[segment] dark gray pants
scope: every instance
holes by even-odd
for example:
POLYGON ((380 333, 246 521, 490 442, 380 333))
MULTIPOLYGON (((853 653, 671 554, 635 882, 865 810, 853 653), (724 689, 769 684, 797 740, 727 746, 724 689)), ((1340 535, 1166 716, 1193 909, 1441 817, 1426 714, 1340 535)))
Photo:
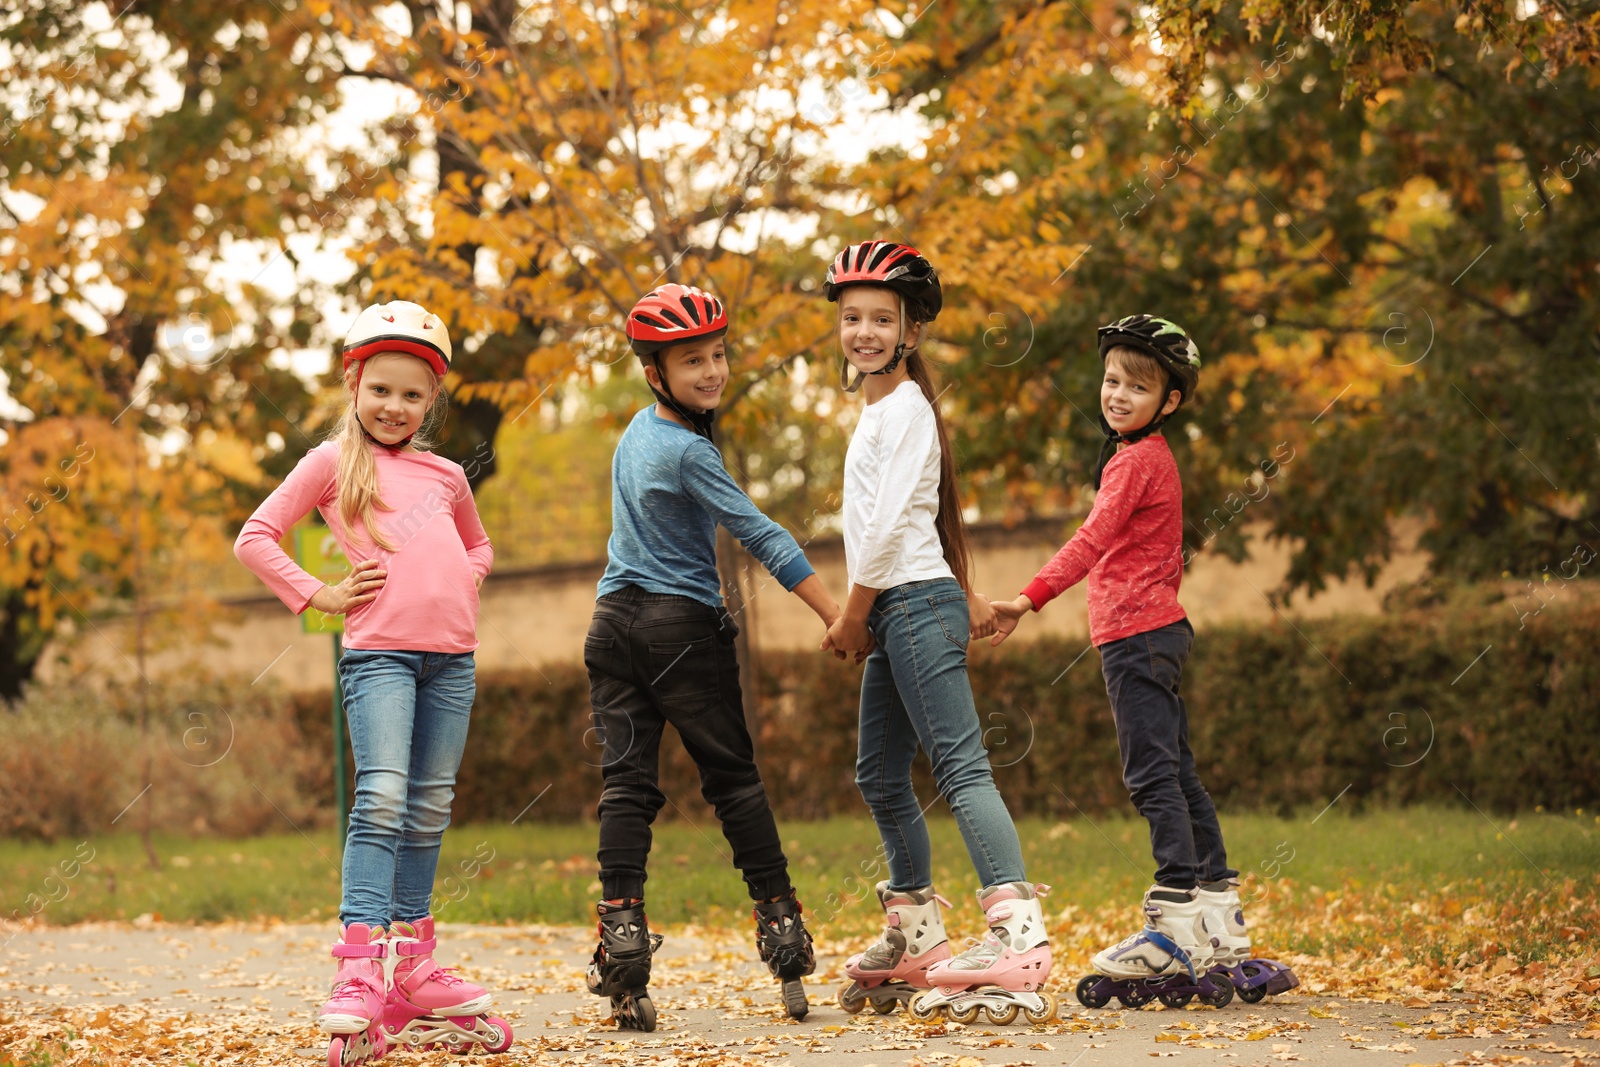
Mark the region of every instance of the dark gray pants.
POLYGON ((743 708, 734 639, 739 630, 727 612, 682 596, 651 593, 631 586, 599 598, 585 646, 585 663, 589 674, 594 727, 604 748, 598 856, 603 895, 608 899, 642 898, 654 819, 667 799, 659 787, 659 746, 666 724, 674 726, 700 773, 702 795, 715 812, 753 900, 783 896, 792 888, 775 820, 756 763, 743 708))
POLYGON ((1123 778, 1137 811, 1149 822, 1152 851, 1157 865, 1153 881, 1162 886, 1185 889, 1207 882, 1238 876, 1236 870, 1229 868, 1215 806, 1196 773, 1187 738, 1187 715, 1179 690, 1183 666, 1193 642, 1193 629, 1186 619, 1177 623, 1100 645, 1103 671, 1115 721, 1123 767, 1123 778))

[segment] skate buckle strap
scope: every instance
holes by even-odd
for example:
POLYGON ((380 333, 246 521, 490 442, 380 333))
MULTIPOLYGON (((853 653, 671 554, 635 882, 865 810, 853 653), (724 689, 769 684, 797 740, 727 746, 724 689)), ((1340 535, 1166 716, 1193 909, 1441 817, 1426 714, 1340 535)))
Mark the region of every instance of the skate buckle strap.
POLYGON ((395 938, 392 943, 395 953, 401 956, 408 957, 431 954, 437 947, 437 937, 425 939, 405 938, 395 938))
POLYGON ((932 899, 937 902, 946 909, 950 909, 952 906, 951 902, 938 893, 932 894, 932 899))
POLYGON ((332 946, 331 955, 336 958, 382 958, 386 956, 386 945, 382 942, 363 944, 353 944, 342 942, 337 942, 332 946))
POLYGON ((403 979, 394 980, 393 985, 410 994, 432 981, 446 987, 460 984, 464 981, 452 973, 456 968, 444 968, 430 961, 418 966, 403 979))
POLYGON ((1142 932, 1146 940, 1179 961, 1185 966, 1192 981, 1199 981, 1189 953, 1180 946, 1171 938, 1154 927, 1148 927, 1142 932))
POLYGON ((888 926, 898 928, 901 924, 900 916, 896 913, 892 912, 886 915, 886 922, 888 926))
POLYGON ((1041 898, 1047 896, 1051 890, 1051 885, 1040 883, 1036 883, 1034 886, 1036 896, 1041 898))

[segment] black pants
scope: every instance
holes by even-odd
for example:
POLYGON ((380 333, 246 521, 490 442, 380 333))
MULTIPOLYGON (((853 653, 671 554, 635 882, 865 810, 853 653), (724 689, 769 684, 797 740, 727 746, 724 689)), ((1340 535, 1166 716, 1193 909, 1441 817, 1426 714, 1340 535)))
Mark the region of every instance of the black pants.
POLYGON ((1157 885, 1188 889, 1201 882, 1236 877, 1238 872, 1228 867, 1221 830, 1213 802, 1197 776, 1187 737, 1187 715, 1179 690, 1183 666, 1192 644, 1194 631, 1187 620, 1100 646, 1103 670, 1117 731, 1125 785, 1137 810, 1149 822, 1157 885))
POLYGON ((702 796, 714 810, 753 900, 785 895, 792 887, 774 817, 757 767, 743 708, 734 641, 739 629, 725 611, 682 596, 650 593, 631 586, 599 598, 585 647, 595 728, 604 750, 598 859, 605 898, 642 897, 653 821, 667 799, 659 787, 659 747, 665 725, 671 723, 700 772, 702 796))

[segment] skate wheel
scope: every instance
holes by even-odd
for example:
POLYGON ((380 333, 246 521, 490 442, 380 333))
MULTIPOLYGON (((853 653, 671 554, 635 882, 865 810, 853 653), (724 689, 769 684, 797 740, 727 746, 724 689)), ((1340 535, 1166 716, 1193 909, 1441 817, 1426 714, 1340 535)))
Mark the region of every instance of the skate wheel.
POLYGON ((1101 1008, 1110 1002, 1111 995, 1109 987, 1110 983, 1099 975, 1091 974, 1080 980, 1075 991, 1076 998, 1085 1007, 1093 1009, 1101 1008))
POLYGON ((946 1008, 947 1015, 953 1021, 964 1024, 969 1024, 975 1021, 981 1009, 981 1005, 974 1004, 958 1006, 952 1004, 946 1008))
POLYGON ((1138 1009, 1149 1003, 1154 998, 1154 994, 1142 988, 1135 987, 1116 993, 1117 999, 1125 1008, 1138 1009))
POLYGON ((1247 963, 1240 968, 1248 983, 1238 987, 1237 994, 1244 1002, 1252 1004, 1257 1003, 1263 999, 1267 994, 1264 984, 1248 984, 1250 980, 1257 977, 1263 973, 1263 969, 1257 965, 1247 963))
POLYGON ((345 1045, 345 1038, 336 1035, 330 1042, 327 1059, 328 1067, 343 1067, 343 1056, 345 1045))
POLYGON ((649 994, 643 994, 636 998, 635 1007, 640 1027, 644 1032, 654 1032, 657 1024, 657 1013, 649 994))
POLYGON ((1160 993, 1158 998, 1162 1004, 1169 1008, 1176 1009, 1182 1009, 1193 999, 1193 993, 1160 993))
POLYGON ((867 997, 858 991, 858 985, 853 982, 840 989, 837 995, 837 1001, 841 1009, 852 1015, 860 1013, 867 1004, 867 997), (853 990, 857 991, 852 995, 853 990))
POLYGON ((894 1013, 898 1007, 898 1003, 893 997, 888 998, 883 998, 871 1001, 873 1009, 878 1015, 886 1015, 894 1013))
POLYGON ((1058 1003, 1055 997, 1049 993, 1039 993, 1043 1003, 1039 1009, 1024 1009, 1024 1016, 1030 1024, 1041 1024, 1048 1023, 1056 1017, 1058 1009, 1058 1003))
POLYGON ((782 988, 782 994, 786 1011, 790 1017, 799 1020, 803 1020, 809 1012, 809 1003, 805 993, 803 982, 799 979, 792 979, 783 981, 782 988))
POLYGON ((916 1020, 923 1022, 931 1022, 939 1016, 941 1009, 937 1006, 928 1006, 927 1001, 930 997, 931 991, 922 991, 913 996, 907 1006, 910 1013, 916 1020))
POLYGON ((1014 1022, 1020 1012, 1020 1007, 1015 1004, 1008 1004, 998 1009, 991 1005, 984 1006, 984 1010, 993 1024, 999 1026, 1005 1026, 1014 1022))
POLYGON ((1203 989, 1209 986, 1211 990, 1210 994, 1202 993, 1202 1002, 1216 1008, 1221 1008, 1227 1005, 1233 999, 1235 992, 1232 982, 1228 977, 1209 974, 1202 977, 1200 984, 1203 989))
POLYGON ((514 1041, 514 1034, 511 1027, 505 1020, 498 1017, 489 1017, 483 1021, 486 1025, 494 1029, 500 1036, 492 1043, 486 1043, 483 1050, 488 1053, 502 1053, 509 1050, 514 1041))

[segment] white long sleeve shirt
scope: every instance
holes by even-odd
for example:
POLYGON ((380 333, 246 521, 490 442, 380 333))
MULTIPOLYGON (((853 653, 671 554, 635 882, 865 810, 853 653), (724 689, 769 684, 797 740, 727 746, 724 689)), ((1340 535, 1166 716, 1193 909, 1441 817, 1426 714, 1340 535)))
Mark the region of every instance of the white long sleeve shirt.
POLYGON ((941 452, 934 411, 915 381, 906 381, 887 396, 865 407, 846 456, 843 511, 846 560, 850 583, 882 590, 914 582, 954 576, 944 557, 935 522, 938 513, 941 452))

